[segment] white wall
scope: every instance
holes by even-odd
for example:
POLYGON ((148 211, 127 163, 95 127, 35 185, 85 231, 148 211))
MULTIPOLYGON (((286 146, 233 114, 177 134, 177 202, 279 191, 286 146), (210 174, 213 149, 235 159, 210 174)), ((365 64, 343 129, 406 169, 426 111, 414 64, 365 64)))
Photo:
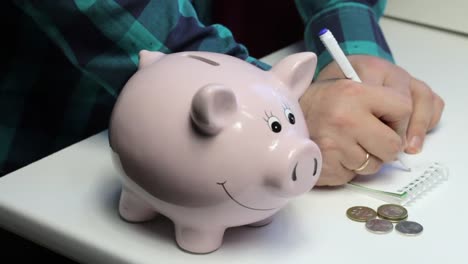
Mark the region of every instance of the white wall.
POLYGON ((430 25, 468 34, 468 0, 392 0, 388 0, 385 14, 390 16, 430 25))

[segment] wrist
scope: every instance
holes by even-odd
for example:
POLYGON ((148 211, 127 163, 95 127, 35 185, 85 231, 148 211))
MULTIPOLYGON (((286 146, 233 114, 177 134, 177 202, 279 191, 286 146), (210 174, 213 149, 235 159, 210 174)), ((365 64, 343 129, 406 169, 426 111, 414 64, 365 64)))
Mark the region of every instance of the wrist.
POLYGON ((324 28, 330 29, 334 35, 341 48, 346 55, 353 55, 358 54, 379 57, 393 63, 394 59, 384 37, 383 33, 378 24, 377 17, 371 8, 365 5, 353 3, 341 4, 326 10, 314 17, 307 23, 305 31, 305 44, 307 49, 313 51, 317 54, 318 58, 317 68, 315 73, 316 75, 330 63, 333 59, 321 42, 317 35, 320 30, 324 28))

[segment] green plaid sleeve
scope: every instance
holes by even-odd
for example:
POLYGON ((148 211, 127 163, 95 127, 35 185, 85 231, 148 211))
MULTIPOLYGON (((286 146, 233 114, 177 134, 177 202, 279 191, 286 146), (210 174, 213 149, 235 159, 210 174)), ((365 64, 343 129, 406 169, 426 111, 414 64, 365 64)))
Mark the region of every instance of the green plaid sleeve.
POLYGON ((209 51, 222 53, 238 57, 263 68, 269 67, 249 56, 247 50, 243 45, 236 43, 230 31, 226 28, 218 24, 206 26, 199 21, 195 10, 190 1, 186 0, 173 1, 161 0, 111 0, 67 1, 45 0, 43 1, 17 1, 18 5, 29 15, 33 18, 42 29, 60 48, 72 64, 82 72, 96 81, 113 96, 117 96, 119 90, 130 76, 136 71, 138 63, 138 52, 143 49, 168 53, 193 50, 209 51))
POLYGON ((6 34, 15 47, 7 52, 6 65, 2 66, 5 71, 4 77, 0 79, 0 177, 107 128, 110 115, 117 96, 125 83, 137 69, 139 51, 143 49, 169 53, 194 50, 218 52, 234 56, 247 61, 263 69, 270 67, 249 56, 247 49, 236 41, 228 29, 218 24, 205 25, 200 22, 191 1, 187 0, 43 0, 39 1, 25 0, 15 0, 2 3, 1 13, 8 16, 4 25, 11 34, 6 34))
POLYGON ((307 49, 316 52, 318 56, 317 74, 329 63, 332 61, 332 57, 325 48, 318 37, 320 30, 327 27, 334 35, 346 55, 357 54, 362 54, 376 56, 383 58, 391 62, 394 62, 390 49, 387 44, 383 33, 378 24, 378 22, 382 15, 386 4, 386 0, 370 0, 366 1, 362 0, 353 1, 341 0, 296 0, 296 4, 300 14, 305 24, 304 40, 307 49))

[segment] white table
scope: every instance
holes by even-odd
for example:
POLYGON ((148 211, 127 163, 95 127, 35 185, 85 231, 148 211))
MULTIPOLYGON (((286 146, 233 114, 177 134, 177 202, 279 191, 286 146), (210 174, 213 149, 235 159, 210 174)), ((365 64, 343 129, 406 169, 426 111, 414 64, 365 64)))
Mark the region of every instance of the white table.
MULTIPOLYGON (((428 136, 426 145, 421 157, 439 160, 450 168, 450 180, 408 207, 410 218, 424 225, 424 233, 416 237, 405 237, 395 232, 384 235, 377 235, 366 231, 363 224, 351 221, 345 217, 346 208, 355 205, 365 205, 375 208, 383 202, 343 188, 315 189, 290 203, 270 225, 260 228, 236 228, 228 230, 224 238, 224 243, 220 249, 208 255, 195 255, 181 251, 174 242, 172 223, 163 217, 150 223, 133 225, 123 221, 118 216, 117 209, 120 186, 119 179, 111 161, 106 132, 101 133, 12 173, 0 179, 0 224, 7 229, 81 262, 100 263, 380 263, 468 263, 468 211, 465 204, 468 199, 468 178, 466 171, 467 130, 466 115, 468 111, 468 38, 391 20, 383 19, 382 25, 397 61, 416 76, 424 80, 446 100, 446 109, 439 129, 428 136)), ((271 63, 288 54, 302 49, 301 44, 295 44, 263 59, 271 63)))

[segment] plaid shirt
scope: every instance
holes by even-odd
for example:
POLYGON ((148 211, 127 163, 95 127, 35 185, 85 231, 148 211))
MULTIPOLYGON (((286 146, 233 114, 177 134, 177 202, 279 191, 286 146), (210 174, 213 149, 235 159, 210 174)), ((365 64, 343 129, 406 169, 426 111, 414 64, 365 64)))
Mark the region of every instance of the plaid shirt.
MULTIPOLYGON (((228 29, 218 24, 206 25, 197 17, 197 12, 209 10, 206 6, 210 1, 166 0, 128 0, 60 1, 54 0, 28 1, 27 0, 2 3, 2 9, 7 38, 6 49, 2 50, 2 76, 0 80, 0 176, 4 175, 94 134, 106 129, 112 108, 121 88, 137 68, 138 59, 137 54, 141 49, 156 50, 167 53, 191 50, 201 50, 223 53, 238 57, 267 70, 269 66, 249 56, 247 48, 236 42, 228 29)), ((319 56, 318 71, 332 60, 316 36, 323 27, 329 28, 341 44, 346 54, 366 54, 378 56, 393 61, 392 56, 377 22, 382 15, 386 1, 370 0, 343 1, 335 0, 296 0, 296 5, 305 25, 305 45, 319 56)))

